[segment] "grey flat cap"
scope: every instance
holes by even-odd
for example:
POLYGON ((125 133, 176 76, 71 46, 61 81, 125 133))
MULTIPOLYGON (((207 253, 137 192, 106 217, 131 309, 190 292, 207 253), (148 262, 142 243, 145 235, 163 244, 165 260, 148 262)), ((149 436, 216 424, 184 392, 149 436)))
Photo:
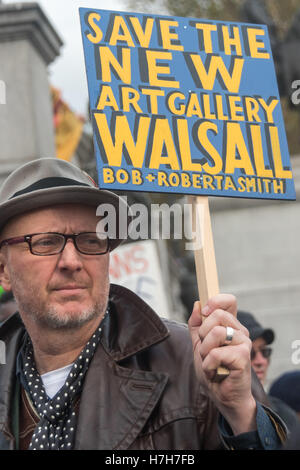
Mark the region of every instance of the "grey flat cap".
MULTIPOLYGON (((118 215, 120 210, 126 211, 127 217, 127 226, 129 223, 129 209, 125 200, 114 193, 110 191, 99 189, 95 183, 89 175, 71 163, 55 158, 44 158, 34 160, 23 165, 10 174, 3 184, 0 189, 0 231, 10 218, 31 210, 58 204, 74 203, 79 204, 84 204, 96 207, 103 203, 112 204, 116 211, 117 221, 118 226, 118 215)), ((112 250, 124 240, 117 238, 109 241, 112 250)))

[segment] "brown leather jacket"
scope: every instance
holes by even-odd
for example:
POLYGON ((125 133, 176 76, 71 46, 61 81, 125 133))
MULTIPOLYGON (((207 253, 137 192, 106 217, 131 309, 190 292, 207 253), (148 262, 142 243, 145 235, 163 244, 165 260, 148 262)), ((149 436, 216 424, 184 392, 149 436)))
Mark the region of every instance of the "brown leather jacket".
MULTIPOLYGON (((217 411, 194 374, 192 346, 186 325, 161 319, 138 297, 132 292, 120 286, 112 285, 110 294, 111 306, 111 313, 104 323, 102 339, 88 370, 80 400, 75 445, 75 449, 132 450, 179 450, 216 449, 222 444, 217 427, 217 411)), ((6 346, 6 365, 0 365, 0 449, 16 449, 12 418, 15 405, 16 366, 16 357, 24 332, 24 327, 17 313, 0 328, 0 337, 6 346)), ((266 397, 257 379, 253 385, 253 391, 256 399, 262 403, 266 403, 266 397)), ((18 435, 23 435, 28 423, 24 417, 24 410, 20 410, 18 435)))

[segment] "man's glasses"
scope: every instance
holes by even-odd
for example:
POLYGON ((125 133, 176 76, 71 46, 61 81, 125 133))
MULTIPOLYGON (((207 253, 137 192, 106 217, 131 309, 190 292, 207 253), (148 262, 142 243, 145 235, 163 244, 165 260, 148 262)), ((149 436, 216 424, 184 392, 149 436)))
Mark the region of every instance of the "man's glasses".
POLYGON ((8 239, 4 240, 0 243, 0 249, 5 245, 12 245, 25 242, 28 244, 31 253, 35 255, 42 256, 54 255, 61 253, 64 249, 68 239, 72 239, 75 247, 80 253, 88 255, 101 255, 107 253, 109 250, 109 239, 105 233, 86 232, 75 234, 65 234, 53 232, 48 232, 44 233, 36 233, 8 239))
POLYGON ((255 358, 257 353, 260 352, 264 358, 269 359, 272 353, 272 348, 270 347, 266 347, 261 349, 260 349, 257 351, 256 352, 253 348, 251 351, 251 360, 255 360, 253 359, 255 358))

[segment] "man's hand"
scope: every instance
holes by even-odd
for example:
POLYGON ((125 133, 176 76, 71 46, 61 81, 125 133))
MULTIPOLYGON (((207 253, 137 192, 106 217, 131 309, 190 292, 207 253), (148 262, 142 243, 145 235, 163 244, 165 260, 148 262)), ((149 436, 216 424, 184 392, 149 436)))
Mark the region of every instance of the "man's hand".
POLYGON ((201 311, 200 302, 195 302, 193 311, 188 323, 193 345, 195 367, 197 376, 206 387, 209 395, 230 425, 235 434, 256 430, 256 403, 251 391, 251 370, 250 353, 252 344, 247 329, 236 319, 237 307, 235 296, 227 294, 220 294, 210 299, 201 311), (230 374, 220 383, 213 381, 218 366, 223 366, 229 369, 230 374), (224 346, 227 326, 233 327, 234 331, 233 338, 229 345, 224 346))

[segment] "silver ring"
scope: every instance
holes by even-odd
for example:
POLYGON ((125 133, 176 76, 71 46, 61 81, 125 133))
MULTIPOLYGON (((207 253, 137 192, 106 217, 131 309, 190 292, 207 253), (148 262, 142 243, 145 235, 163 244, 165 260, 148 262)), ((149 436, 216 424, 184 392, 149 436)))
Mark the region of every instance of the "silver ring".
POLYGON ((225 344, 229 344, 232 341, 234 333, 234 329, 232 327, 228 326, 226 328, 226 333, 225 344))

